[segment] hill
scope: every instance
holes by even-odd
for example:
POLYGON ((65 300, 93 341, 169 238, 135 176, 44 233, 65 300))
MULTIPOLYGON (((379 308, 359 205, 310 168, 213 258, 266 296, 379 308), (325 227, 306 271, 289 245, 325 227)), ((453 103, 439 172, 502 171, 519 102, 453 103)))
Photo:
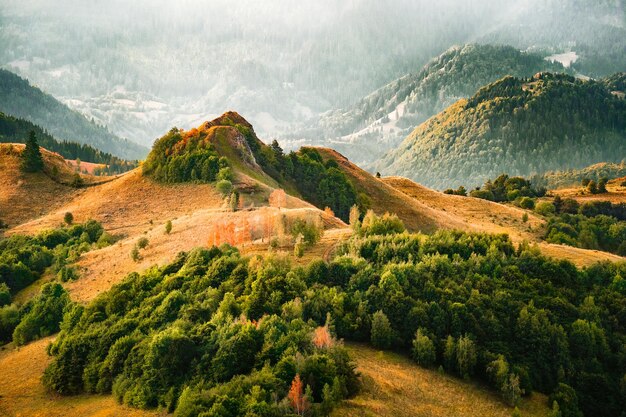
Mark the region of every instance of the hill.
POLYGON ((105 128, 87 120, 84 116, 68 107, 50 95, 32 85, 26 80, 11 72, 0 68, 0 112, 29 121, 36 125, 40 126, 52 135, 62 141, 72 141, 89 145, 116 156, 128 159, 142 159, 147 154, 147 149, 126 139, 120 139, 105 128))
POLYGON ((505 77, 481 89, 471 98, 461 100, 417 127, 398 148, 388 153, 375 167, 384 173, 406 176, 428 186, 438 188, 455 188, 460 185, 475 186, 504 172, 514 175, 529 176, 555 170, 578 169, 599 162, 620 162, 626 153, 626 122, 624 118, 626 102, 618 92, 609 90, 603 81, 580 81, 571 76, 542 73, 530 78, 505 77))
POLYGON ((27 221, 32 220, 46 214, 50 211, 62 206, 74 196, 81 193, 79 186, 89 186, 111 180, 107 177, 95 177, 90 175, 78 174, 64 158, 58 154, 42 149, 42 154, 44 161, 44 172, 30 173, 23 173, 20 168, 21 160, 20 155, 24 148, 22 144, 0 144, 0 219, 10 227, 14 227, 27 221), (80 179, 78 184, 76 178, 80 179))
POLYGON ((0 112, 0 143, 25 143, 26 139, 31 131, 35 132, 39 145, 53 152, 60 153, 64 158, 74 160, 78 159, 95 164, 106 165, 99 168, 104 171, 110 174, 124 172, 137 166, 137 162, 132 162, 121 159, 110 154, 99 150, 89 145, 75 142, 65 141, 59 141, 42 128, 28 121, 10 116, 0 112))
POLYGON ((561 171, 551 171, 539 176, 535 176, 530 180, 537 186, 543 186, 551 190, 555 189, 571 187, 580 185, 582 180, 586 178, 592 180, 597 181, 604 177, 611 179, 621 178, 626 176, 626 164, 624 160, 620 163, 607 163, 601 162, 581 169, 561 171))
POLYGON ((565 71, 562 65, 549 62, 537 54, 521 52, 510 46, 469 44, 462 46, 454 46, 429 62, 418 72, 406 75, 378 89, 351 106, 325 113, 307 129, 292 136, 300 135, 321 144, 320 139, 329 139, 332 147, 340 151, 356 162, 372 162, 397 145, 419 124, 448 107, 459 99, 471 96, 481 87, 508 75, 528 77, 542 71, 565 71))

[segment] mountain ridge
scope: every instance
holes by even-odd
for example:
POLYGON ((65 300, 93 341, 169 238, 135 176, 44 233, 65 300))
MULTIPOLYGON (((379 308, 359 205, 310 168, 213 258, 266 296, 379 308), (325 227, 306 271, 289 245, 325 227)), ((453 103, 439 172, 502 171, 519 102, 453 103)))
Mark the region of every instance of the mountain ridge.
POLYGON ((87 120, 84 116, 33 85, 27 80, 5 69, 0 69, 0 111, 12 116, 26 120, 41 127, 60 140, 72 141, 93 146, 102 151, 127 159, 142 159, 147 153, 147 148, 126 139, 120 139, 105 128, 87 120))
POLYGON ((306 129, 293 135, 300 135, 313 139, 318 146, 324 142, 320 139, 329 139, 331 145, 357 162, 370 162, 383 155, 385 151, 397 146, 416 126, 451 105, 459 99, 473 95, 479 88, 507 75, 530 76, 545 70, 567 72, 561 64, 548 62, 540 55, 524 52, 507 45, 466 44, 452 47, 432 59, 417 72, 408 74, 372 92, 350 107, 326 112, 306 129))

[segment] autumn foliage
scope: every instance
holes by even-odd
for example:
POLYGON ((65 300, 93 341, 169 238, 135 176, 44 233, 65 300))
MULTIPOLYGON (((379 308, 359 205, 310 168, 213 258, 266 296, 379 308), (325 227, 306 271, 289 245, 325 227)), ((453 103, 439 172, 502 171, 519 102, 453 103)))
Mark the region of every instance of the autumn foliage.
POLYGON ((309 403, 307 399, 304 394, 304 390, 303 383, 301 379, 299 374, 297 374, 292 382, 291 387, 288 394, 288 398, 293 409, 298 416, 303 416, 310 407, 309 403))
POLYGON ((269 205, 272 207, 281 208, 285 208, 287 204, 287 196, 284 190, 282 189, 276 189, 270 194, 269 199, 269 205))
POLYGON ((315 329, 312 341, 314 345, 318 348, 328 348, 333 346, 333 339, 331 334, 327 326, 321 326, 315 329))
POLYGON ((224 220, 216 222, 209 233, 208 246, 219 246, 225 243, 235 246, 252 241, 252 236, 251 227, 247 218, 241 218, 243 219, 231 220, 224 220))

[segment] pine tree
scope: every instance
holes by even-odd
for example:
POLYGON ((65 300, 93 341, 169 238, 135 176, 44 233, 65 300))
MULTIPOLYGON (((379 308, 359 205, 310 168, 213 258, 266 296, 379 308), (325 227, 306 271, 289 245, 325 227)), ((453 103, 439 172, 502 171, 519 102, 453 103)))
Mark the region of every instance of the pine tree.
POLYGON ((42 170, 44 165, 42 157, 35 133, 34 131, 30 131, 29 136, 26 142, 26 146, 23 152, 22 156, 23 160, 22 165, 22 169, 26 172, 37 172, 42 170))

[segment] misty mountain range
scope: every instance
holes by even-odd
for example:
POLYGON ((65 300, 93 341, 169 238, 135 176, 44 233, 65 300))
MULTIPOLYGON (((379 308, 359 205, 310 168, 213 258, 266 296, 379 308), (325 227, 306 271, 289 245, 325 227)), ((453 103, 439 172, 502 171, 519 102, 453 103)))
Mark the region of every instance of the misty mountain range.
POLYGON ((188 128, 232 108, 246 115, 263 138, 292 135, 296 123, 317 118, 320 113, 353 105, 378 88, 405 75, 415 73, 431 59, 454 45, 473 43, 505 44, 543 56, 574 52, 573 71, 595 78, 625 69, 626 34, 623 1, 542 1, 536 0, 516 1, 446 0, 435 3, 424 1, 304 1, 289 9, 280 0, 258 2, 194 1, 170 2, 135 2, 55 1, 29 0, 14 4, 4 2, 0 6, 0 65, 18 74, 121 137, 146 145, 173 125, 188 128))

